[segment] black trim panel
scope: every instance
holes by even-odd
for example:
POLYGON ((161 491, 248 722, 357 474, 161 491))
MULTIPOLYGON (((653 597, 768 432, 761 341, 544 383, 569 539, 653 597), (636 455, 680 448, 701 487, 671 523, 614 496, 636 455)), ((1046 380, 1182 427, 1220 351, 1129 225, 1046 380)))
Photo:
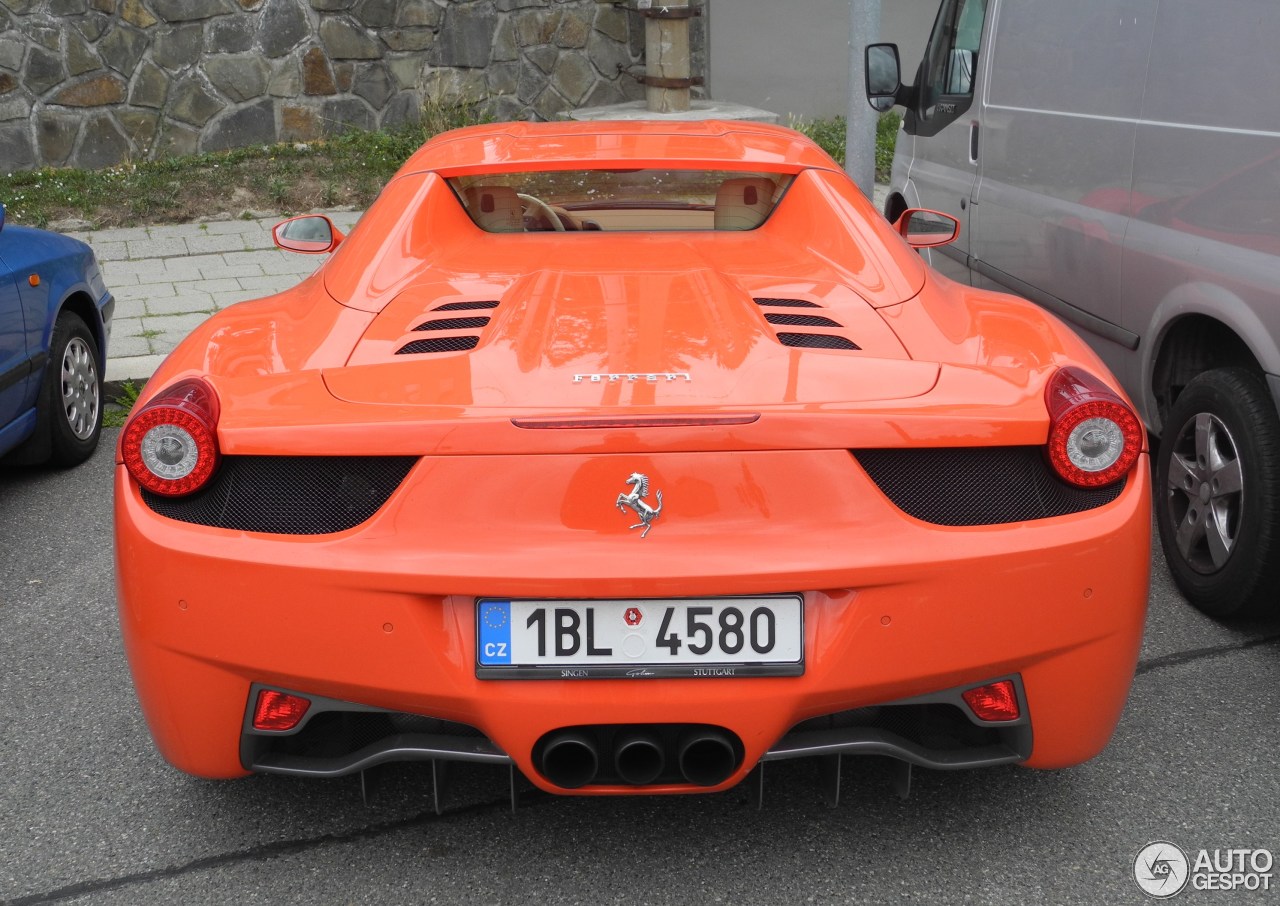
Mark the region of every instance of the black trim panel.
POLYGON ((39 352, 24 362, 16 366, 0 376, 0 391, 6 390, 24 380, 31 374, 41 371, 48 359, 48 352, 39 352))

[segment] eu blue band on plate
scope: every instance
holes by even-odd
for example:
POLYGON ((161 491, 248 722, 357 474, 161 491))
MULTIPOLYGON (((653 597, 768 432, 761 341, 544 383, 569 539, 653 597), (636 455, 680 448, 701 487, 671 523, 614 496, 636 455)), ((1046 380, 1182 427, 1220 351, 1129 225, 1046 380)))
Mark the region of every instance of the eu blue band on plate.
POLYGON ((491 600, 480 603, 478 656, 482 665, 511 665, 511 624, 510 601, 496 601, 491 600))

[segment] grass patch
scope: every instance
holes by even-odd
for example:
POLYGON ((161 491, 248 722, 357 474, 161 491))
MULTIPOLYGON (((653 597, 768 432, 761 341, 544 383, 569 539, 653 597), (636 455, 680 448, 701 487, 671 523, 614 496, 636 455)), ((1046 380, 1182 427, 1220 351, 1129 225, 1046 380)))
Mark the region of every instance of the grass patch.
POLYGON ((103 426, 115 428, 123 426, 140 395, 140 389, 131 381, 125 381, 117 385, 108 385, 106 389, 108 393, 115 389, 116 395, 107 399, 103 414, 103 426))
MULTIPOLYGON (((11 173, 0 170, 0 200, 6 204, 9 221, 40 227, 80 220, 90 229, 276 215, 286 216, 319 208, 367 208, 387 181, 424 141, 443 131, 490 121, 482 101, 466 102, 429 102, 422 110, 419 124, 399 129, 374 132, 349 130, 320 141, 286 143, 128 163, 100 170, 53 168, 11 173)), ((792 125, 822 146, 843 167, 845 160, 845 117, 798 121, 792 125)), ((890 112, 878 120, 876 143, 876 179, 887 181, 901 117, 890 112)))
POLYGON ((489 121, 480 102, 449 103, 430 103, 422 110, 420 124, 394 130, 371 132, 349 130, 321 141, 288 143, 122 164, 101 170, 50 168, 24 172, 0 172, 0 199, 6 203, 9 221, 40 227, 70 220, 83 220, 92 228, 187 222, 218 217, 238 217, 256 211, 286 215, 321 208, 348 206, 367 208, 390 177, 425 140, 447 129, 489 121))
MULTIPOLYGON (((831 119, 808 120, 797 120, 791 126, 816 142, 843 167, 845 163, 846 137, 846 117, 836 117, 831 119)), ((901 122, 901 116, 895 112, 881 114, 877 122, 875 151, 876 177, 877 181, 885 182, 889 179, 897 136, 901 122)))

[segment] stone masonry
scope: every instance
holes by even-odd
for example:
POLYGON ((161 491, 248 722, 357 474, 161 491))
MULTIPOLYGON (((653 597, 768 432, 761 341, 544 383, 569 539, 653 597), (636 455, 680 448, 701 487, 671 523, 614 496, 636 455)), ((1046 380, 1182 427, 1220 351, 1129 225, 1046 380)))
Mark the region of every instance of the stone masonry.
POLYGON ((106 167, 127 161, 277 142, 311 140, 348 127, 371 129, 416 122, 427 103, 480 102, 495 119, 556 118, 569 110, 642 98, 643 87, 626 73, 642 68, 644 21, 615 3, 598 0, 0 0, 0 167, 13 171, 48 166, 106 167))

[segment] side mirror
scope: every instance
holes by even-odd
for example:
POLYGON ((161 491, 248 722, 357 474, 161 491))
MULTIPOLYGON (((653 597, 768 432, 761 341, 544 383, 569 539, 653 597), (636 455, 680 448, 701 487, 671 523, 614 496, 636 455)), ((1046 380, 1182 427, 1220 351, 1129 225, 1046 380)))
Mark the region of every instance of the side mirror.
POLYGON ((4 225, 5 219, 5 215, 6 209, 4 204, 0 202, 0 230, 2 230, 4 225))
POLYGON ((908 209, 900 217, 893 226, 913 248, 929 248, 945 245, 955 240, 959 234, 960 225, 957 219, 945 213, 924 209, 908 209))
POLYGON ((901 69, 898 49, 895 44, 870 44, 865 49, 865 72, 866 92, 869 103, 877 112, 885 112, 891 109, 897 101, 897 96, 901 87, 901 69))
POLYGON ((324 254, 335 250, 345 237, 326 215, 305 215, 281 222, 274 227, 272 233, 275 244, 284 250, 308 254, 324 254))

